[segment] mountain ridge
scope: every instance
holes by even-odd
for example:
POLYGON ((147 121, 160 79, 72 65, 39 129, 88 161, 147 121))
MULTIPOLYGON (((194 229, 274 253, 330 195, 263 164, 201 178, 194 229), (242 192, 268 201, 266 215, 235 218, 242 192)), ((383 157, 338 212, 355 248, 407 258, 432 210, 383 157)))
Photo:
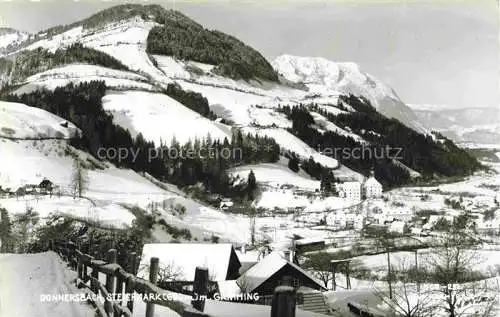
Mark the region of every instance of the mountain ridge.
POLYGON ((403 103, 396 93, 393 88, 382 82, 372 75, 361 71, 360 65, 352 62, 334 62, 322 57, 304 57, 285 54, 276 58, 272 63, 276 70, 289 80, 296 83, 302 82, 311 89, 312 92, 327 93, 334 91, 340 91, 347 94, 353 94, 357 96, 362 96, 368 99, 377 110, 388 117, 394 117, 409 126, 422 133, 428 133, 422 125, 418 123, 417 118, 409 106, 403 103))
MULTIPOLYGON (((286 55, 272 64, 285 79, 295 85, 283 85, 273 80, 253 77, 262 71, 242 68, 244 76, 237 76, 229 70, 229 75, 221 72, 218 66, 188 55, 172 53, 151 55, 147 48, 152 29, 163 30, 161 24, 162 12, 166 12, 197 30, 202 30, 200 38, 177 42, 180 48, 190 50, 206 40, 213 48, 222 49, 224 54, 233 52, 232 48, 223 45, 247 45, 227 34, 228 41, 219 44, 217 33, 210 33, 200 25, 183 15, 167 11, 160 6, 121 5, 101 11, 88 18, 63 27, 55 27, 18 48, 15 55, 30 51, 42 59, 36 62, 47 67, 15 83, 10 92, 21 97, 21 101, 35 103, 39 95, 50 96, 54 91, 67 93, 85 81, 97 81, 100 93, 94 94, 92 84, 78 92, 92 97, 100 112, 109 114, 108 124, 128 139, 136 138, 151 147, 177 142, 175 135, 182 135, 182 141, 199 139, 206 134, 212 134, 216 142, 224 142, 233 135, 228 129, 252 133, 251 143, 267 138, 276 139, 282 155, 298 156, 318 178, 322 168, 335 169, 340 167, 339 160, 319 152, 307 134, 313 129, 317 135, 328 133, 328 143, 337 147, 336 141, 345 145, 360 146, 367 140, 377 143, 396 140, 395 136, 381 136, 379 132, 388 133, 379 126, 386 124, 401 129, 394 121, 374 116, 373 129, 361 129, 358 122, 376 112, 387 118, 394 118, 415 131, 408 138, 424 138, 430 143, 432 138, 418 122, 414 113, 399 99, 394 90, 371 75, 363 72, 356 63, 337 63, 323 59, 286 55), (294 121, 278 110, 282 105, 295 106, 301 104, 314 104, 317 109, 311 113, 311 126, 299 131, 293 131, 294 121), (176 115, 175 107, 197 108, 199 112, 183 112, 189 122, 204 122, 196 129, 181 129, 177 124, 165 125, 157 119, 163 115, 169 118, 176 115), (124 105, 120 96, 142 96, 145 104, 154 103, 143 112, 134 109, 134 104, 124 105), (175 105, 167 97, 158 105, 154 94, 164 94, 171 97, 173 88, 181 102, 175 105), (71 53, 70 47, 80 45, 90 50, 83 56, 76 54, 71 58, 65 55, 71 53), (62 64, 43 59, 44 54, 49 56, 60 50, 62 64), (111 70, 110 65, 123 65, 124 71, 111 70), (128 129, 135 135, 130 136, 119 129, 128 129), (150 15, 151 10, 162 10, 156 15, 150 15), (83 80, 77 78, 82 72, 86 73, 83 80), (154 130, 162 131, 161 135, 153 135, 154 130), (351 115, 366 111, 361 117, 351 115), (87 68, 82 62, 93 65, 87 68), (204 114, 200 118, 200 108, 204 114), (339 121, 335 116, 343 116, 339 121), (220 126, 225 130, 220 134, 220 126)), ((95 151, 99 143, 100 131, 87 127, 89 141, 95 151)), ((351 162, 351 178, 357 178, 370 169, 367 162, 356 171, 356 162, 351 162)), ((44 107, 51 109, 50 100, 44 100, 44 107)), ((194 53, 210 54, 211 50, 201 50, 194 53)), ((73 114, 63 113, 64 117, 75 118, 73 114)), ((439 164, 434 174, 440 175, 439 164)), ((11 95, 11 100, 20 100, 11 95)), ((28 69, 31 61, 27 58, 28 69)), ((251 60, 245 65, 253 65, 251 60)), ((383 163, 392 166, 393 162, 383 163)), ((112 146, 107 140, 106 146, 112 146)))

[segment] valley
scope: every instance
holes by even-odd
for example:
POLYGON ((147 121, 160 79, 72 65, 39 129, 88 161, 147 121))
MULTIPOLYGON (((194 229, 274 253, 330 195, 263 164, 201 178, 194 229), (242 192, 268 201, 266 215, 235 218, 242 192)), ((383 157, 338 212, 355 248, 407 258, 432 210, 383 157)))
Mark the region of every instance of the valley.
MULTIPOLYGON (((433 112, 406 105, 392 88, 351 62, 338 63, 319 57, 302 57, 285 54, 269 63, 259 52, 228 34, 207 29, 181 13, 155 5, 120 5, 100 12, 84 20, 32 34, 8 30, 0 36, 0 208, 2 212, 1 252, 45 254, 44 262, 58 255, 43 253, 53 241, 76 240, 81 251, 103 259, 108 248, 137 253, 142 266, 148 265, 152 254, 142 254, 143 246, 179 244, 202 245, 192 254, 171 254, 172 266, 177 258, 189 261, 217 244, 230 246, 229 260, 242 264, 237 277, 209 280, 219 292, 233 297, 245 291, 237 281, 255 274, 262 285, 278 276, 282 265, 292 271, 298 284, 306 281, 319 293, 330 316, 356 316, 348 304, 365 305, 377 313, 405 314, 393 306, 398 300, 435 307, 437 316, 447 316, 442 304, 450 293, 442 292, 443 285, 454 285, 462 316, 474 316, 467 309, 496 309, 500 268, 500 163, 463 148, 467 142, 486 146, 471 136, 476 126, 471 123, 459 138, 442 116, 457 123, 443 111, 437 119, 433 112), (443 277, 436 273, 446 251, 459 253, 461 276, 443 277), (349 261, 350 268, 332 272, 332 261, 349 261), (269 261, 276 270, 258 270, 260 261, 269 261), (377 156, 383 149, 392 149, 402 154, 377 156), (478 298, 478 304, 465 303, 468 297, 478 298), (393 288, 402 298, 392 299, 393 288)), ((243 307, 240 316, 268 315, 269 302, 239 303, 208 301, 207 310, 213 317, 228 315, 235 306, 243 307)), ((181 294, 192 294, 192 282, 164 278, 161 285, 181 294)), ((181 316, 163 307, 156 316, 181 316)), ((500 146, 492 145, 487 152, 500 158, 500 146)), ((299 314, 325 316, 304 311, 299 314)), ((205 263, 215 256, 207 254, 205 263)), ((478 127, 489 129, 487 122, 478 127)))

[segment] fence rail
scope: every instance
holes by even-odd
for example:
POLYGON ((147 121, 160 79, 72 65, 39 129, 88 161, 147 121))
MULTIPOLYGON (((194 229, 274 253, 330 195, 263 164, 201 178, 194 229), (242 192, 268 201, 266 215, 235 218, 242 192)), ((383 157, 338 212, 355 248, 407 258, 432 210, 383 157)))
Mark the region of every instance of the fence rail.
MULTIPOLYGON (((195 273, 195 280, 193 286, 193 292, 199 296, 191 301, 191 305, 174 299, 175 293, 162 289, 156 285, 159 268, 159 259, 155 257, 151 258, 149 270, 149 280, 136 277, 135 272, 137 268, 137 256, 135 252, 128 253, 129 266, 128 271, 117 263, 117 249, 109 249, 106 261, 97 259, 80 251, 74 242, 50 241, 49 248, 59 254, 78 275, 77 284, 78 288, 86 288, 95 294, 104 298, 104 307, 99 306, 97 302, 92 303, 99 317, 132 317, 134 309, 134 293, 140 294, 146 303, 145 317, 154 317, 155 305, 167 307, 183 317, 215 317, 203 312, 208 291, 209 274, 206 268, 197 267, 195 273), (99 279, 99 273, 103 273, 106 277, 104 285, 99 279), (115 294, 127 294, 126 298, 113 298, 115 294)), ((296 294, 294 288, 289 286, 277 286, 271 299, 271 317, 296 317, 296 294)))
MULTIPOLYGON (((213 317, 183 302, 174 299, 174 293, 159 288, 156 284, 156 279, 158 275, 158 258, 152 258, 150 268, 150 281, 135 276, 134 272, 137 266, 137 255, 133 252, 128 254, 130 266, 129 272, 116 263, 117 251, 113 249, 108 250, 106 261, 96 259, 88 254, 84 254, 76 248, 76 244, 71 242, 51 242, 51 249, 60 255, 78 275, 78 287, 87 288, 104 299, 104 310, 97 303, 93 303, 100 317, 132 317, 134 308, 134 292, 140 294, 146 303, 146 317, 154 317, 154 305, 166 306, 183 317, 213 317), (99 272, 106 276, 105 285, 99 279, 99 272), (128 296, 119 296, 124 293, 128 296)), ((196 302, 192 302, 193 306, 204 307, 196 302)))

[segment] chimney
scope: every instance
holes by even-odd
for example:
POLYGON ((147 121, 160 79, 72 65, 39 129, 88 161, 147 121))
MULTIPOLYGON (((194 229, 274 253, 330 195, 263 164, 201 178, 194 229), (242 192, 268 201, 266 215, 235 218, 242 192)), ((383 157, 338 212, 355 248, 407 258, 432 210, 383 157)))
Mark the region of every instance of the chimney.
POLYGON ((290 261, 291 257, 291 251, 287 250, 285 251, 284 252, 284 256, 285 260, 290 261))

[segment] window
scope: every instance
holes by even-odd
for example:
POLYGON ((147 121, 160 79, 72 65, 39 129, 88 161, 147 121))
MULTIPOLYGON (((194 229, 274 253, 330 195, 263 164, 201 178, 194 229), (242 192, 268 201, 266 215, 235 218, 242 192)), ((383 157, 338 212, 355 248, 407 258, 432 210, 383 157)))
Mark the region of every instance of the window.
POLYGON ((291 286, 295 288, 296 289, 300 288, 301 284, 299 279, 295 278, 290 278, 292 279, 283 279, 278 281, 278 286, 282 286, 283 285, 287 286, 291 286))

